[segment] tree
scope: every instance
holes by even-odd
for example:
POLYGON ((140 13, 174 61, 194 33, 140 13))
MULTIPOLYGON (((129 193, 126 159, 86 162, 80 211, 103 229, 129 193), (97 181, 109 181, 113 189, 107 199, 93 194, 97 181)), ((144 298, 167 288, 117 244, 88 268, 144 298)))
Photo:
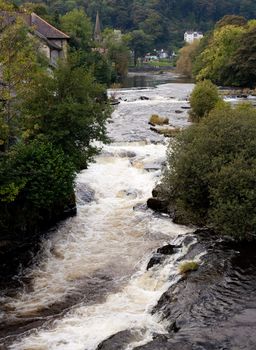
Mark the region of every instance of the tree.
POLYGON ((238 44, 238 48, 234 54, 232 59, 227 68, 225 80, 228 84, 237 86, 241 86, 255 88, 256 86, 256 27, 252 27, 250 30, 245 32, 241 37, 238 44))
POLYGON ((165 191, 168 200, 176 211, 176 221, 188 224, 207 225, 223 235, 230 235, 237 239, 255 239, 256 231, 256 211, 255 206, 256 194, 255 190, 256 182, 256 164, 255 155, 256 141, 255 137, 256 129, 256 112, 253 107, 247 105, 234 108, 227 106, 213 110, 207 118, 187 129, 179 136, 176 143, 169 148, 168 155, 168 170, 165 175, 165 191))
POLYGON ((239 27, 244 26, 247 24, 247 20, 242 16, 234 15, 226 15, 220 20, 216 23, 215 28, 217 29, 228 25, 237 26, 239 27))
POLYGON ((239 27, 231 25, 226 25, 226 26, 219 28, 215 30, 209 44, 201 54, 201 59, 202 67, 197 76, 197 80, 208 79, 217 84, 225 84, 226 70, 227 65, 230 63, 235 52, 239 46, 239 40, 245 31, 245 27, 239 27))
POLYGON ((8 1, 0 0, 0 10, 8 11, 12 11, 14 9, 14 5, 8 1))
POLYGON ((27 94, 33 79, 41 70, 41 65, 43 61, 38 53, 37 43, 32 37, 28 35, 28 29, 21 19, 16 19, 16 21, 10 24, 5 24, 5 21, 2 22, 3 26, 1 30, 0 43, 0 57, 1 73, 0 96, 0 146, 2 151, 8 150, 10 146, 18 135, 19 125, 20 120, 19 115, 19 110, 18 105, 22 96, 27 94))
POLYGON ((47 75, 39 77, 33 89, 25 99, 22 112, 24 119, 24 139, 29 140, 36 138, 45 139, 56 147, 61 149, 71 158, 78 169, 85 167, 98 150, 93 141, 106 141, 106 120, 109 116, 109 109, 106 101, 104 88, 100 85, 96 83, 94 78, 81 67, 77 67, 77 63, 71 59, 67 62, 63 62, 53 73, 51 76, 47 75))
POLYGON ((63 16, 62 16, 60 21, 61 25, 61 29, 65 32, 70 35, 71 39, 71 45, 76 49, 88 50, 92 44, 92 25, 90 20, 82 9, 74 9, 63 16))
POLYGON ((193 65, 199 45, 200 41, 199 40, 195 40, 194 42, 183 47, 180 51, 179 56, 176 67, 177 68, 177 72, 181 74, 190 78, 192 78, 193 74, 192 73, 193 65))
MULTIPOLYGON (((166 48, 169 46, 172 50, 176 47, 180 48, 183 43, 183 35, 186 30, 193 28, 205 32, 213 28, 215 23, 227 14, 242 16, 248 19, 256 18, 256 5, 255 0, 155 0, 64 0, 30 0, 35 3, 42 2, 48 6, 48 13, 54 15, 56 12, 62 15, 76 8, 83 8, 94 23, 97 11, 100 11, 101 22, 104 28, 109 27, 122 30, 125 33, 141 29, 153 38, 154 48, 166 48)), ((19 5, 27 1, 25 0, 14 0, 19 5)))
POLYGON ((106 29, 103 33, 103 45, 106 49, 107 51, 107 55, 110 61, 115 65, 115 69, 118 76, 122 78, 126 76, 127 75, 130 55, 130 51, 129 50, 126 42, 126 38, 121 32, 116 30, 106 29))
POLYGON ((198 83, 197 84, 193 90, 191 95, 190 98, 191 110, 190 114, 192 121, 198 122, 200 119, 208 115, 209 113, 216 105, 220 100, 217 87, 210 81, 206 80, 203 81, 198 83))
POLYGON ((212 40, 209 45, 202 53, 202 60, 204 65, 202 69, 199 73, 197 77, 199 79, 210 79, 216 83, 223 83, 223 75, 225 75, 225 70, 227 65, 231 60, 234 53, 238 47, 239 39, 245 30, 241 27, 231 26, 228 25, 219 29, 214 32, 212 40))
POLYGON ((152 46, 152 37, 146 34, 145 34, 143 30, 135 30, 130 33, 130 36, 128 42, 129 47, 133 50, 134 54, 134 64, 137 65, 138 58, 144 56, 152 46))

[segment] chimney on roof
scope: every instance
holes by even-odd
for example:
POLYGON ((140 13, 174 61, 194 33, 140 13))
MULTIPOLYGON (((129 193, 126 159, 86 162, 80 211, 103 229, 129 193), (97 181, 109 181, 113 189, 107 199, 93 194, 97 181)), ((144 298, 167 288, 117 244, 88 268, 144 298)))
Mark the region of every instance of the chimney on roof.
POLYGON ((101 40, 101 30, 100 23, 99 14, 97 10, 97 12, 95 26, 94 35, 94 39, 96 42, 100 42, 101 40))

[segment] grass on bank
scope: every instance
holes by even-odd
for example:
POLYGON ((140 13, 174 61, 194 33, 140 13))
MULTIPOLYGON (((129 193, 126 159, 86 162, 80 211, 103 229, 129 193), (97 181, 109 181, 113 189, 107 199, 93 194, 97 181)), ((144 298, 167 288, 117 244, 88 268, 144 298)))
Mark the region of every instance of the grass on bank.
POLYGON ((188 272, 195 271, 199 268, 199 263, 195 261, 186 261, 182 263, 179 266, 179 272, 180 274, 184 274, 188 272))

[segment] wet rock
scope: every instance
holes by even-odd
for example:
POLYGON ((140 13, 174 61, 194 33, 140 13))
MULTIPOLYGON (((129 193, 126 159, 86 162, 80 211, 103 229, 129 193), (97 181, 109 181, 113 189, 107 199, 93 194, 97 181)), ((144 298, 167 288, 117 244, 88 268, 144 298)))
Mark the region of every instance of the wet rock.
POLYGON ((167 244, 169 245, 166 245, 158 249, 157 248, 157 253, 165 255, 170 255, 175 253, 175 248, 179 247, 181 246, 176 246, 171 244, 167 244))
POLYGON ((163 195, 164 190, 161 184, 157 184, 159 185, 156 185, 154 189, 152 190, 152 194, 153 198, 160 197, 161 197, 162 193, 163 195))
POLYGON ((132 158, 136 157, 136 153, 132 151, 124 150, 120 150, 122 151, 118 152, 118 156, 122 158, 132 158))
POLYGON ((89 203, 95 200, 95 191, 87 184, 82 183, 78 183, 76 187, 76 191, 77 197, 78 199, 85 203, 89 203))
MULTIPOLYGON (((139 346, 140 347, 135 347, 134 350, 209 350, 205 348, 194 347, 190 342, 189 344, 186 340, 178 342, 177 342, 173 340, 166 336, 158 335, 154 340, 145 345, 139 346)), ((213 349, 216 350, 218 349, 213 349)))
POLYGON ((146 96, 140 96, 140 100, 148 100, 150 99, 146 96))
POLYGON ((170 331, 168 332, 172 332, 177 333, 180 329, 179 325, 178 327, 176 321, 175 321, 171 323, 168 330, 170 331))
POLYGON ((144 203, 137 203, 133 208, 134 211, 143 211, 143 212, 147 210, 147 205, 144 203))
POLYGON ((188 110, 192 108, 189 106, 182 106, 181 108, 185 110, 188 110))
POLYGON ((149 208, 155 211, 167 213, 168 212, 167 210, 168 202, 165 200, 164 200, 157 198, 150 198, 147 200, 147 204, 148 208, 149 208))
POLYGON ((194 242, 194 237, 191 235, 187 235, 184 240, 183 243, 184 246, 186 247, 190 245, 190 244, 194 242))
POLYGON ((122 350, 126 349, 128 344, 133 341, 135 337, 134 336, 131 331, 127 330, 116 333, 110 337, 99 344, 96 350, 122 350))
POLYGON ((138 169, 144 169, 144 163, 142 161, 138 160, 131 160, 130 162, 132 166, 138 169))
POLYGON ((112 152, 110 152, 105 150, 101 152, 100 156, 103 157, 114 157, 114 153, 112 152))
POLYGON ((116 100, 110 100, 110 105, 116 105, 120 104, 120 101, 116 100))
POLYGON ((254 334, 256 309, 255 302, 251 296, 255 292, 256 280, 255 265, 256 267, 255 244, 242 246, 240 241, 235 249, 226 244, 226 239, 218 239, 218 235, 214 235, 204 228, 196 230, 196 237, 191 234, 186 237, 195 241, 188 249, 188 253, 183 259, 195 259, 199 254, 208 252, 200 257, 202 263, 199 270, 180 280, 162 295, 153 311, 161 314, 163 320, 169 324, 165 338, 160 335, 154 336, 152 341, 134 349, 141 350, 225 350, 240 349, 251 350, 255 348, 255 338, 254 334))
POLYGON ((154 254, 149 261, 149 262, 146 269, 148 270, 154 266, 157 265, 161 264, 161 263, 163 259, 163 255, 158 253, 154 253, 154 254))
POLYGON ((150 172, 151 171, 161 170, 163 166, 164 162, 153 162, 155 163, 151 162, 153 163, 147 163, 144 165, 144 169, 150 172))
POLYGON ((175 110, 176 115, 177 114, 180 114, 184 112, 180 110, 175 110))

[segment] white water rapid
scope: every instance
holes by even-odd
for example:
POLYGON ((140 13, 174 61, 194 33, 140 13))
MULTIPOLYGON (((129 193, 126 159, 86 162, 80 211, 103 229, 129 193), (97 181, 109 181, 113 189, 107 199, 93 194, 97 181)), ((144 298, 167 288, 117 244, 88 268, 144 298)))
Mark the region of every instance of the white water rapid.
POLYGON ((163 265, 157 265, 146 272, 146 267, 153 251, 167 243, 181 243, 183 234, 191 231, 187 228, 173 224, 170 219, 152 212, 144 206, 161 174, 161 167, 165 159, 166 143, 163 137, 150 131, 148 120, 153 113, 169 117, 171 125, 183 127, 187 122, 187 112, 181 107, 187 107, 187 97, 192 88, 192 84, 177 84, 173 83, 146 89, 122 89, 108 92, 121 100, 115 110, 112 119, 108 126, 109 134, 113 141, 110 145, 104 146, 101 154, 89 168, 77 176, 78 216, 69 219, 60 225, 57 231, 50 235, 49 239, 43 241, 40 253, 34 265, 26 271, 26 278, 31 282, 16 294, 5 298, 5 309, 0 316, 4 320, 43 320, 39 327, 35 326, 14 338, 8 345, 7 349, 18 350, 95 350, 101 342, 120 331, 129 330, 133 333, 133 338, 126 348, 131 349, 137 345, 147 343, 152 337, 153 333, 165 333, 165 325, 159 321, 158 316, 153 316, 150 311, 167 288, 179 278, 177 271, 178 263, 177 259, 186 252, 182 251, 167 258, 163 265), (87 202, 87 196, 89 192, 91 202, 87 202), (141 95, 148 99, 141 100, 141 95), (51 313, 54 308, 59 311, 51 313))

